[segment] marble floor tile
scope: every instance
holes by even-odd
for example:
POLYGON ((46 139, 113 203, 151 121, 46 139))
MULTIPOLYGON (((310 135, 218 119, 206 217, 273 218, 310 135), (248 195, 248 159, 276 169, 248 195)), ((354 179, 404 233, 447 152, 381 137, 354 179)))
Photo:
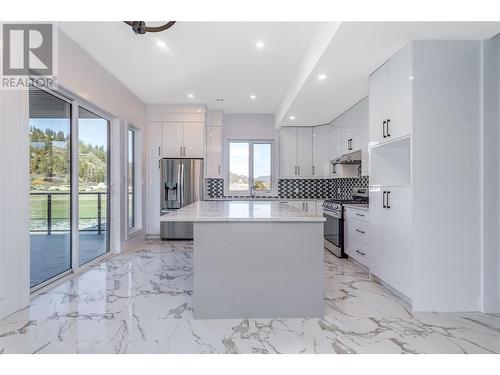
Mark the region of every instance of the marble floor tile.
POLYGON ((192 241, 163 242, 159 241, 146 241, 136 250, 119 255, 95 265, 85 272, 33 298, 30 306, 0 321, 0 353, 500 353, 500 314, 462 313, 413 313, 408 305, 376 282, 370 281, 367 273, 348 260, 337 258, 325 251, 325 313, 323 319, 244 319, 194 320, 192 309, 192 241))

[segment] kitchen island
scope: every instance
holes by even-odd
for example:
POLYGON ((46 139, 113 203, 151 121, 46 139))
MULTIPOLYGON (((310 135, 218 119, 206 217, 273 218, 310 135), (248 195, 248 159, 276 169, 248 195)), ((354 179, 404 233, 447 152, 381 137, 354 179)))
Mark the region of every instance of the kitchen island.
POLYGON ((193 312, 195 318, 262 318, 323 317, 323 217, 293 207, 284 202, 274 201, 199 201, 183 208, 161 216, 160 221, 185 221, 194 223, 193 284, 193 312))

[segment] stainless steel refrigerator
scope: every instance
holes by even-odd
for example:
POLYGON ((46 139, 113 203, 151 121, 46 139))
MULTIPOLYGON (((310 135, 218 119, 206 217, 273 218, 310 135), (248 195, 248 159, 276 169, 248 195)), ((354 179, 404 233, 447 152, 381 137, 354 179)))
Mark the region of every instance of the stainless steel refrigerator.
MULTIPOLYGON (((161 160, 161 183, 160 190, 161 212, 163 214, 168 211, 181 208, 197 201, 203 200, 203 159, 188 159, 166 158, 161 160)), ((162 239, 193 239, 193 222, 161 222, 161 228, 160 235, 162 239)))

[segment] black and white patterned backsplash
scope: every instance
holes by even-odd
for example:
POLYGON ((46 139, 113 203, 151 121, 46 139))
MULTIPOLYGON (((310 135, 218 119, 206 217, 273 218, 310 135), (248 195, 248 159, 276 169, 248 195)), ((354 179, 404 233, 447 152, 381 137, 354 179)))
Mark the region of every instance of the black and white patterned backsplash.
POLYGON ((224 179, 220 178, 206 178, 205 181, 205 191, 204 191, 206 199, 222 198, 224 195, 224 179))
MULTIPOLYGON (((296 199, 319 199, 328 198, 349 199, 352 195, 352 189, 355 187, 368 187, 369 183, 369 176, 365 176, 358 178, 317 179, 278 179, 278 192, 279 198, 296 199)), ((205 195, 206 199, 224 198, 224 179, 220 178, 207 178, 205 181, 205 195)))

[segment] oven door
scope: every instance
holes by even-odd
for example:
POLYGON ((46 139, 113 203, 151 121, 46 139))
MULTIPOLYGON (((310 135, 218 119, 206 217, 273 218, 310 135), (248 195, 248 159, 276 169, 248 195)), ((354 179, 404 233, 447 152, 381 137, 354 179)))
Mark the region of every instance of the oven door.
POLYGON ((338 257, 344 257, 346 256, 343 250, 343 223, 342 212, 340 211, 324 209, 323 215, 326 220, 324 223, 324 247, 338 257))

